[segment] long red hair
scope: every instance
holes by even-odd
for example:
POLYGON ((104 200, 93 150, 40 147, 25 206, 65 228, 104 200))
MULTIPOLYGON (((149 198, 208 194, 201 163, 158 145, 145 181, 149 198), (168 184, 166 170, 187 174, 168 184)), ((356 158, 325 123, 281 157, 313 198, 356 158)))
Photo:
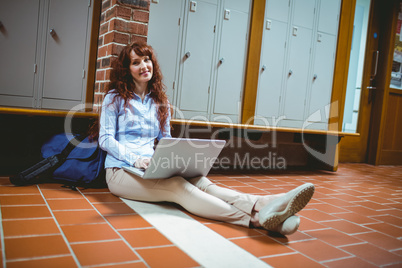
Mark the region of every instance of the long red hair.
POLYGON ((165 87, 162 81, 163 77, 161 71, 160 66, 153 49, 151 46, 144 42, 137 42, 126 46, 112 63, 112 69, 110 75, 110 79, 111 81, 106 92, 108 93, 113 90, 117 93, 114 99, 118 97, 123 98, 125 107, 127 107, 129 100, 132 98, 135 87, 130 71, 131 58, 130 54, 132 50, 139 56, 148 56, 153 64, 153 75, 151 79, 148 83, 148 90, 152 99, 157 106, 157 115, 161 131, 165 131, 165 126, 168 115, 169 108, 167 96, 165 92, 165 87))
MULTIPOLYGON (((162 82, 163 77, 161 71, 159 63, 152 47, 144 42, 134 42, 134 43, 123 48, 123 49, 117 58, 112 61, 112 69, 110 75, 111 82, 107 88, 107 93, 113 90, 117 93, 113 100, 114 102, 117 97, 123 98, 125 107, 127 107, 129 101, 133 96, 135 85, 129 69, 131 61, 130 54, 132 50, 139 56, 148 56, 153 64, 153 75, 151 79, 148 83, 148 89, 150 93, 150 96, 157 105, 157 118, 159 122, 161 131, 164 132, 169 110, 169 105, 167 96, 165 92, 165 86, 162 82)), ((99 133, 99 117, 92 125, 88 131, 91 140, 97 140, 99 133)))

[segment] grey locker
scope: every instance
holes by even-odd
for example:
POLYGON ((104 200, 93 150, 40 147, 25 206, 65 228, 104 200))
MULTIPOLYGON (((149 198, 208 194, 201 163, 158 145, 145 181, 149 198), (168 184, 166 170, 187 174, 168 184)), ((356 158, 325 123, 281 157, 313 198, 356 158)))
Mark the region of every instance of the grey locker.
POLYGON ((267 0, 266 3, 266 12, 265 16, 270 19, 275 20, 277 21, 288 22, 288 18, 290 6, 290 0, 267 0))
POLYGON ((341 0, 321 0, 320 3, 319 13, 318 24, 318 31, 320 32, 324 32, 330 34, 337 35, 339 18, 339 12, 340 8, 341 0))
POLYGON ((289 120, 303 120, 305 101, 308 83, 308 78, 311 49, 312 34, 312 30, 301 27, 297 29, 297 34, 292 34, 289 49, 289 61, 288 68, 285 73, 287 80, 285 91, 285 98, 283 115, 289 120))
POLYGON ((0 12, 0 19, 2 26, 0 26, 0 44, 2 59, 0 62, 0 79, 1 83, 0 90, 0 105, 6 105, 28 107, 33 107, 34 103, 34 84, 36 65, 37 36, 39 20, 39 0, 20 0, 18 1, 7 1, 1 5, 0 12))
POLYGON ((310 29, 312 29, 315 15, 315 10, 316 0, 292 0, 294 1, 293 14, 293 25, 310 29))
MULTIPOLYGON (((227 13, 227 19, 223 18, 223 22, 221 36, 221 41, 217 65, 217 80, 213 113, 221 114, 238 115, 240 111, 241 95, 243 89, 244 79, 244 71, 246 55, 248 23, 248 13, 233 9, 229 6, 222 11, 227 13)), ((249 1, 241 1, 246 4, 249 1)))
POLYGON ((88 1, 77 0, 71 1, 65 1, 51 0, 49 7, 49 15, 47 28, 46 51, 44 70, 44 79, 42 101, 42 108, 60 108, 60 104, 65 109, 70 108, 82 102, 85 97, 84 90, 85 67, 86 49, 89 10, 88 1), (71 19, 72 14, 74 14, 74 19, 71 19))
POLYGON ((280 21, 272 20, 268 19, 264 30, 262 51, 260 68, 259 85, 256 107, 256 115, 266 117, 279 116, 280 99, 283 81, 283 75, 286 50, 285 46, 287 38, 287 32, 288 24, 280 21))
POLYGON ((176 68, 179 49, 179 37, 180 30, 182 5, 183 1, 181 0, 161 0, 157 1, 151 1, 150 7, 147 42, 153 47, 157 55, 159 61, 167 91, 166 90, 170 103, 174 104, 174 86, 177 87, 177 68, 176 68))
POLYGON ((202 112, 207 112, 208 106, 212 66, 212 61, 213 55, 217 5, 210 0, 208 2, 198 1, 188 1, 187 10, 187 21, 184 44, 184 49, 181 60, 182 61, 181 82, 181 91, 179 103, 179 108, 183 110, 202 112), (192 11, 193 3, 196 5, 196 10, 192 11))
MULTIPOLYGON (((310 103, 307 117, 315 112, 320 110, 324 110, 325 106, 329 105, 331 100, 332 87, 333 75, 334 69, 333 69, 335 57, 336 39, 334 35, 323 33, 317 33, 317 36, 315 52, 315 57, 313 67, 313 71, 311 79, 312 83, 310 101, 310 103)), ((323 115, 320 122, 327 122, 328 120, 323 115)))

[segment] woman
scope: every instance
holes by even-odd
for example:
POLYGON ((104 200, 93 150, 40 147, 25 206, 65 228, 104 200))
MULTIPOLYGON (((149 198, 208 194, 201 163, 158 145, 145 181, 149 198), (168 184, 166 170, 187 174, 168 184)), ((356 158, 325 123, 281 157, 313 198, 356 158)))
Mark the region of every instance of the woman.
POLYGON ((100 121, 99 142, 101 148, 107 152, 105 164, 107 185, 112 193, 121 197, 140 201, 157 202, 165 201, 177 203, 193 214, 203 217, 249 227, 260 227, 287 235, 295 232, 298 228, 300 219, 293 215, 304 207, 312 197, 314 190, 314 184, 305 184, 285 194, 262 196, 244 194, 215 185, 207 177, 183 178, 178 176, 159 180, 145 180, 123 170, 122 166, 134 166, 138 168, 147 168, 153 153, 154 141, 166 137, 170 137, 170 107, 162 82, 162 75, 159 65, 152 48, 145 43, 135 43, 125 47, 112 65, 110 86, 103 103, 100 121))

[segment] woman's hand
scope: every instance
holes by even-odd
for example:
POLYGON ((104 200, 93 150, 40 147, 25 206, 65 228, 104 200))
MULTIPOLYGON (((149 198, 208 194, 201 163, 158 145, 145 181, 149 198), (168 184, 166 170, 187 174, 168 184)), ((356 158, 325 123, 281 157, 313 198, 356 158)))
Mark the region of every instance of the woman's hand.
POLYGON ((147 157, 141 157, 137 159, 134 164, 134 167, 141 169, 147 169, 151 160, 151 158, 147 157))

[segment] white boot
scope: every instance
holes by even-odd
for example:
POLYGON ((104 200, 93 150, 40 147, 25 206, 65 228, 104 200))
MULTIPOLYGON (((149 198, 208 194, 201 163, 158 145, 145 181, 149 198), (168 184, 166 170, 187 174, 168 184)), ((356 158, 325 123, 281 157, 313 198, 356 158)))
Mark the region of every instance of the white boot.
POLYGON ((306 183, 290 191, 284 195, 275 199, 264 207, 259 211, 259 222, 261 226, 267 230, 273 230, 277 228, 280 224, 290 217, 294 215, 298 212, 305 207, 312 197, 315 189, 314 185, 310 183, 306 183))

